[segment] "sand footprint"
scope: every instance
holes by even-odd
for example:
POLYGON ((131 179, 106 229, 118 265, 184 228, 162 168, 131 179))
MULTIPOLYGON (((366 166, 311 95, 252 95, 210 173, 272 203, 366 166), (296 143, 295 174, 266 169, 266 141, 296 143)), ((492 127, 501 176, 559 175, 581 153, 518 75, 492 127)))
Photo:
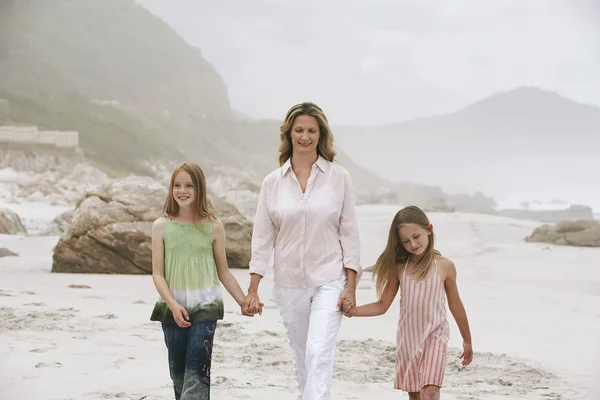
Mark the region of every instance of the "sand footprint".
POLYGON ((50 363, 39 363, 35 365, 35 368, 60 368, 64 365, 61 363, 57 362, 54 362, 50 363))
POLYGON ((121 358, 120 358, 113 362, 113 367, 118 368, 123 364, 128 362, 132 360, 136 360, 136 358, 131 356, 127 356, 129 357, 121 358))

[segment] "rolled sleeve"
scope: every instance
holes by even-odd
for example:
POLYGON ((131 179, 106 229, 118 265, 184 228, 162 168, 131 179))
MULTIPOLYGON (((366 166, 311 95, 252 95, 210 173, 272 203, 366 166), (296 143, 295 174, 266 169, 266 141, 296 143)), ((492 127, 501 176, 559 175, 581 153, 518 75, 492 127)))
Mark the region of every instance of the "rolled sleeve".
POLYGON ((360 245, 358 224, 356 215, 355 202, 352 182, 350 175, 346 172, 344 186, 344 199, 340 218, 339 229, 343 258, 343 264, 345 268, 351 269, 357 272, 357 281, 362 274, 362 268, 360 264, 360 245))
POLYGON ((274 249, 275 231, 275 227, 269 213, 267 199, 267 187, 266 180, 264 180, 261 187, 255 217, 251 245, 251 260, 249 264, 249 270, 250 274, 257 274, 264 277, 267 271, 270 259, 274 249))

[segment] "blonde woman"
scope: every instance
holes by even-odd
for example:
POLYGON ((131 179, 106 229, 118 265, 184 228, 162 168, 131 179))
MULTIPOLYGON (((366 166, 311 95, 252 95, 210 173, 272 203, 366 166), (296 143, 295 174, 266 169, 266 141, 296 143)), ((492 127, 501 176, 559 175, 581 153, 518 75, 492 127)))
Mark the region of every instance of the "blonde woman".
POLYGON ((334 161, 333 138, 327 119, 321 108, 311 102, 292 106, 280 128, 280 167, 268 175, 262 183, 254 225, 250 266, 251 281, 246 304, 250 314, 262 311, 257 291, 260 281, 265 274, 272 254, 274 258, 274 280, 273 297, 280 307, 281 315, 292 350, 294 369, 299 391, 298 398, 303 400, 330 399, 330 394, 336 341, 342 320, 341 303, 355 304, 356 282, 362 272, 359 257, 359 240, 352 184, 349 173, 334 161))

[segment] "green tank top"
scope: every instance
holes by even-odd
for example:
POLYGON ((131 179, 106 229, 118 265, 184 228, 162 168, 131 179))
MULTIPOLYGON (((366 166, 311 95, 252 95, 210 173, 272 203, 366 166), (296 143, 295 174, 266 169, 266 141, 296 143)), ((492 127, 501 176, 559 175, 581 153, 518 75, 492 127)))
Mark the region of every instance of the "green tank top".
MULTIPOLYGON (((213 244, 212 223, 187 224, 174 221, 166 218, 164 232, 164 272, 166 281, 175 300, 187 310, 192 324, 204 321, 212 321, 223 319, 224 312, 222 292, 213 251, 213 244)), ((163 299, 159 298, 155 305, 150 320, 165 323, 175 323, 172 313, 163 299)))

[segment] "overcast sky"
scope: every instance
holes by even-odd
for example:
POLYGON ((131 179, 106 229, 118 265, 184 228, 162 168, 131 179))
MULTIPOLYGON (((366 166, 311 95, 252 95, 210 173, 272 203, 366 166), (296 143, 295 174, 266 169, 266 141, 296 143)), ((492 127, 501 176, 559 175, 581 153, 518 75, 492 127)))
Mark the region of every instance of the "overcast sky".
POLYGON ((323 107, 332 124, 381 124, 456 110, 483 97, 524 85, 555 91, 573 100, 600 106, 600 1, 590 0, 460 0, 455 2, 413 0, 304 0, 299 2, 276 0, 137 0, 151 11, 160 16, 191 44, 201 49, 203 55, 225 79, 232 107, 255 118, 282 119, 289 106, 302 101, 314 101, 323 107))

